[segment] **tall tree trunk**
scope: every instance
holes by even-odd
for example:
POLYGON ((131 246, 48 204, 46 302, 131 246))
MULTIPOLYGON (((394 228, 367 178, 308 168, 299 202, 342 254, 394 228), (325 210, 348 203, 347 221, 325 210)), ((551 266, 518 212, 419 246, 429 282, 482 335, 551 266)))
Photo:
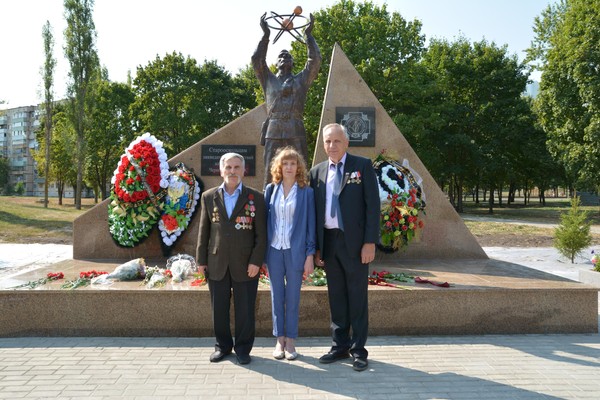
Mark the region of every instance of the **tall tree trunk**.
POLYGON ((488 204, 488 212, 489 214, 493 214, 494 202, 494 188, 492 187, 490 187, 489 199, 488 204))

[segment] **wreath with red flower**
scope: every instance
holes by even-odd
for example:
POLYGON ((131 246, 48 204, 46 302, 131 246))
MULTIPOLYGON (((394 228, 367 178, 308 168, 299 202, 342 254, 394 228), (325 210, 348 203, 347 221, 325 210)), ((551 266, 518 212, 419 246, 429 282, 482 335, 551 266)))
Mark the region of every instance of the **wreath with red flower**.
POLYGON ((169 168, 167 162, 167 156, 163 148, 162 143, 149 133, 145 133, 132 142, 121 157, 111 181, 112 185, 111 198, 109 205, 108 219, 110 232, 116 242, 120 245, 128 247, 133 247, 141 240, 146 237, 160 216, 160 200, 166 193, 165 189, 168 185, 169 168))
POLYGON ((379 193, 381 203, 380 226, 380 241, 377 245, 378 249, 386 253, 392 253, 397 251, 401 248, 406 248, 424 226, 420 213, 425 215, 425 196, 422 190, 421 178, 409 167, 407 159, 401 164, 383 150, 372 162, 378 179, 379 193))

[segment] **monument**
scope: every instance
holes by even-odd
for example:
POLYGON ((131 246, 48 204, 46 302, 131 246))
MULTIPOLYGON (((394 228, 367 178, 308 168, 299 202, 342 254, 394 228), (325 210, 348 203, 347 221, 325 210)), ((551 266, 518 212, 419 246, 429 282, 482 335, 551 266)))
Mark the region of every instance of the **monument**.
POLYGON ((252 57, 253 68, 263 90, 267 109, 267 117, 261 127, 260 144, 264 146, 264 180, 263 189, 271 180, 269 166, 272 158, 278 149, 289 145, 295 147, 308 162, 307 140, 303 120, 303 116, 307 93, 310 86, 317 76, 321 63, 321 53, 312 34, 314 23, 314 17, 311 13, 308 23, 299 27, 294 28, 293 21, 297 18, 306 18, 301 16, 302 8, 297 6, 293 14, 283 16, 275 13, 268 17, 264 13, 260 20, 260 25, 263 31, 263 35, 252 57), (271 28, 279 31, 274 42, 285 32, 296 32, 293 36, 304 43, 299 35, 298 29, 305 26, 304 35, 307 48, 307 61, 302 71, 294 75, 292 71, 294 65, 293 56, 286 50, 282 50, 279 54, 276 64, 278 71, 276 75, 271 72, 266 61, 266 57, 271 28), (277 22, 278 26, 269 26, 269 20, 277 22))
MULTIPOLYGON (((537 333, 598 332, 598 297, 596 288, 517 265, 489 259, 389 116, 338 45, 333 51, 320 125, 336 122, 346 124, 357 145, 351 151, 373 159, 384 149, 397 155, 400 161, 421 177, 420 186, 427 199, 427 212, 420 237, 412 241, 407 249, 390 254, 379 253, 371 269, 406 273, 432 281, 450 282, 447 288, 409 282, 399 288, 370 286, 370 335, 537 333)), ((149 265, 165 265, 158 228, 153 229, 145 240, 135 247, 122 247, 115 243, 109 231, 108 216, 108 199, 74 220, 73 259, 47 268, 20 274, 0 283, 0 336, 209 336, 212 332, 208 291, 205 287, 194 287, 187 281, 153 290, 140 290, 140 282, 118 282, 107 288, 88 287, 69 291, 60 290, 60 281, 33 291, 7 289, 21 282, 45 276, 50 271, 59 270, 72 277, 86 270, 111 270, 127 260, 144 257, 149 265)), ((260 145, 258 134, 269 112, 264 103, 168 160, 170 168, 181 163, 200 177, 206 188, 217 186, 222 180, 214 171, 214 161, 224 151, 243 151, 250 157, 260 145)), ((326 289, 306 286, 302 292, 300 308, 300 335, 327 335, 329 331, 329 314, 321 311, 327 299, 326 289)), ((258 293, 256 316, 258 336, 268 336, 272 333, 270 292, 264 286, 258 293)), ((188 228, 174 244, 173 253, 194 254, 198 235, 198 218, 193 216, 188 228)), ((247 186, 260 187, 264 181, 265 159, 256 156, 253 162, 255 174, 243 178, 247 186)), ((316 146, 314 164, 326 158, 322 148, 316 146)))

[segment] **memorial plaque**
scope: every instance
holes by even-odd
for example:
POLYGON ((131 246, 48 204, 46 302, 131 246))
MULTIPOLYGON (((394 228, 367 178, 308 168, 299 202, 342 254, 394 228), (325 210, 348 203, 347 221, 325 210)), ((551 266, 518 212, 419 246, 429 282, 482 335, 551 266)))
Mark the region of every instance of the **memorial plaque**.
POLYGON ((237 153, 243 156, 245 160, 245 176, 255 176, 256 172, 256 145, 201 145, 201 176, 219 176, 220 174, 219 162, 222 155, 231 152, 237 153))
POLYGON ((349 135, 349 147, 375 147, 375 107, 336 107, 336 122, 345 127, 349 135))

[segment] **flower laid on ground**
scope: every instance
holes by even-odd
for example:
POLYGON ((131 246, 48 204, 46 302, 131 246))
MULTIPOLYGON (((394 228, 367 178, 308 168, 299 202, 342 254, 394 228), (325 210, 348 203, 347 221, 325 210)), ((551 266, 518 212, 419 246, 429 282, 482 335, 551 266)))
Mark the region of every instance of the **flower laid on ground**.
POLYGON ((414 277, 407 275, 403 273, 393 273, 386 271, 376 272, 378 271, 373 271, 369 278, 369 284, 371 285, 388 286, 392 287, 401 288, 402 287, 393 282, 414 282, 414 277))
POLYGON ((166 155, 161 142, 149 133, 145 133, 132 142, 121 157, 111 180, 112 187, 108 215, 110 233, 118 244, 123 246, 132 247, 145 237, 160 218, 159 201, 166 193, 165 189, 169 184, 169 169, 166 155))
POLYGON ((424 194, 421 187, 422 180, 409 166, 406 159, 402 165, 383 150, 374 160, 373 165, 377 175, 381 205, 380 232, 380 242, 377 246, 381 251, 389 253, 397 251, 402 248, 406 248, 415 237, 419 229, 423 229, 424 223, 420 218, 420 214, 425 214, 425 207, 424 194))
POLYGON ((25 288, 29 289, 33 289, 39 286, 44 285, 49 282, 65 278, 63 272, 49 272, 45 277, 16 286, 11 288, 12 289, 25 288))
POLYGON ((259 273, 259 282, 265 285, 271 286, 270 285, 270 280, 268 272, 269 271, 265 268, 261 267, 259 273))
POLYGON ((305 279, 304 284, 308 286, 326 286, 327 284, 327 280, 325 270, 321 268, 315 268, 313 273, 312 273, 305 279))
POLYGON ((166 267, 171 273, 173 282, 182 282, 188 275, 192 275, 197 269, 195 258, 191 256, 186 254, 180 254, 171 257, 167 260, 166 267))
POLYGON ((88 271, 84 271, 80 272, 79 277, 74 280, 68 280, 60 286, 63 289, 75 289, 86 286, 90 285, 92 279, 102 275, 109 274, 105 271, 101 271, 92 270, 88 271))
POLYGON ((169 279, 170 279, 171 275, 169 270, 159 268, 160 267, 156 266, 152 267, 146 267, 146 274, 144 280, 142 284, 149 288, 157 287, 161 287, 165 285, 169 279))
POLYGON ((163 244, 167 247, 171 247, 177 239, 187 228, 190 220, 196 208, 202 190, 202 186, 200 182, 191 171, 187 169, 183 163, 178 163, 170 173, 168 179, 168 183, 167 194, 161 202, 162 214, 158 224, 163 244))
POLYGON ((192 275, 194 279, 190 284, 192 286, 202 286, 206 284, 206 278, 203 274, 197 273, 195 273, 192 275))
POLYGON ((600 256, 597 254, 596 254, 594 250, 592 250, 592 254, 591 261, 594 267, 594 270, 600 272, 600 256))
POLYGON ((116 267, 114 271, 110 273, 97 276, 91 280, 91 284, 108 284, 112 283, 112 280, 128 281, 138 279, 144 279, 146 275, 146 266, 144 258, 138 258, 129 261, 116 267))

